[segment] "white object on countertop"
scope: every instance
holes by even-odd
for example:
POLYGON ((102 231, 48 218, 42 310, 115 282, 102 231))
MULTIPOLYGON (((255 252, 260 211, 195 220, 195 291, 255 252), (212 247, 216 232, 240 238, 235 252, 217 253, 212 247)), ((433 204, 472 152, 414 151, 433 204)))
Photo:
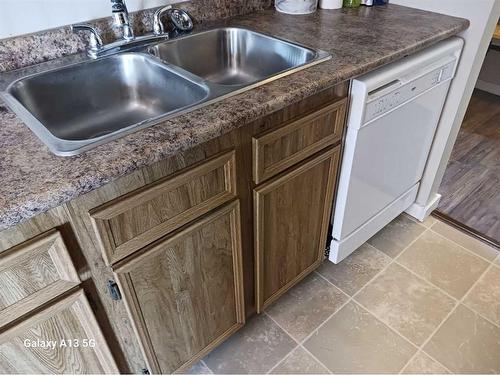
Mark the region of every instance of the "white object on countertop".
POLYGON ((319 0, 319 7, 322 9, 338 9, 342 8, 343 4, 343 0, 319 0))
POLYGON ((335 263, 340 262, 415 202, 422 177, 450 84, 454 76, 464 41, 455 36, 423 51, 353 80, 351 92, 351 103, 333 221, 329 260, 335 263))
POLYGON ((294 14, 298 15, 303 14, 309 14, 315 12, 317 9, 318 0, 275 0, 275 8, 280 12, 288 14, 294 14))

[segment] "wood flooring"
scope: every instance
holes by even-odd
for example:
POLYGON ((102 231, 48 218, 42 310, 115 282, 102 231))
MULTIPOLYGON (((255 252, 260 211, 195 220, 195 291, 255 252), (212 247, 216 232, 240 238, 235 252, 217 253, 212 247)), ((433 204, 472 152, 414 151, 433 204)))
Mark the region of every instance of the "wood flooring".
POLYGON ((500 96, 493 95, 476 89, 474 93, 456 142, 439 191, 442 196, 438 211, 500 243, 500 96))

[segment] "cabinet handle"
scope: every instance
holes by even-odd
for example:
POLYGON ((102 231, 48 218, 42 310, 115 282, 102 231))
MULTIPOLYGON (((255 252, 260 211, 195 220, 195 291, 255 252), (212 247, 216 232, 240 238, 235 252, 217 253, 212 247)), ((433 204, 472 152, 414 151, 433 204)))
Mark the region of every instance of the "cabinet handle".
POLYGON ((107 286, 109 294, 112 300, 113 300, 117 301, 122 299, 122 296, 119 287, 115 281, 113 280, 108 280, 107 286))

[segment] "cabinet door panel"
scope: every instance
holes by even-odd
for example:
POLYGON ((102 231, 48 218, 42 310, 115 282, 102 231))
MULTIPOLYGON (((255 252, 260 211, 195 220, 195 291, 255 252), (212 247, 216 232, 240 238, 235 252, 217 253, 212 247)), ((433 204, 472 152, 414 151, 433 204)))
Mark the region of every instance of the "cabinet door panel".
POLYGON ((57 230, 51 230, 18 245, 0 254, 0 327, 5 325, 63 293, 79 284, 79 278, 60 234, 57 230))
POLYGON ((253 138, 253 180, 258 184, 271 177, 302 161, 323 149, 340 141, 343 133, 347 99, 345 98, 338 101, 297 120, 291 122, 277 129, 253 138))
POLYGON ((24 320, 0 334, 0 373, 31 374, 44 374, 55 373, 59 374, 104 373, 116 373, 118 370, 83 292, 80 290, 24 320), (78 347, 74 347, 77 343, 78 347))
POLYGON ((118 266, 115 272, 145 354, 151 372, 169 373, 185 369, 243 325, 244 321, 244 309, 242 283, 242 271, 239 220, 239 202, 233 202, 168 238, 157 242, 136 258, 118 266))
POLYGON ((226 202, 236 197, 235 174, 235 151, 230 151, 209 160, 195 167, 190 168, 174 176, 168 176, 159 181, 139 189, 105 204, 91 211, 91 216, 103 249, 103 256, 108 265, 115 263, 136 251, 226 202))
POLYGON ((261 186, 254 191, 255 219, 255 245, 257 269, 256 285, 257 295, 257 311, 261 311, 320 264, 324 258, 324 251, 332 203, 338 164, 340 146, 327 151, 287 173, 261 186))

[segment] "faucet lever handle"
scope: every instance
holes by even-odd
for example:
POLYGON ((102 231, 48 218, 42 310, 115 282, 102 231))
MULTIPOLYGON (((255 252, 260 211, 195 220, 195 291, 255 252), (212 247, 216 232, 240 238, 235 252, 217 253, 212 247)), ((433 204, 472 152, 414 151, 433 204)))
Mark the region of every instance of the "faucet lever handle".
POLYGON ((71 29, 73 33, 75 33, 81 31, 85 31, 90 32, 90 50, 93 51, 97 51, 103 47, 103 42, 99 33, 96 28, 90 25, 86 24, 76 24, 71 26, 71 29))
POLYGON ((153 33, 156 35, 161 35, 165 33, 165 27, 161 19, 162 15, 172 10, 172 6, 171 5, 167 5, 156 10, 153 16, 153 33))

